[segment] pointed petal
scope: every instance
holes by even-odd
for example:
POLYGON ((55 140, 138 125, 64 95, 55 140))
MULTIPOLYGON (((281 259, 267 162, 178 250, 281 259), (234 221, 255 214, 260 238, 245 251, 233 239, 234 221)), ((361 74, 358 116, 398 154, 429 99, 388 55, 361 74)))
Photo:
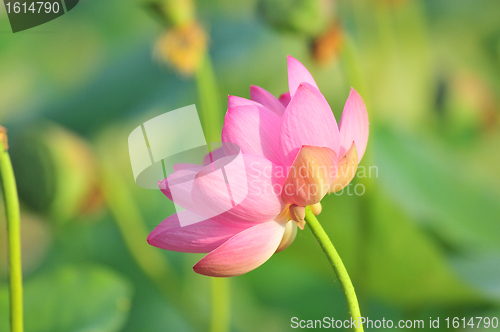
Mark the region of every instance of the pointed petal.
POLYGON ((282 152, 286 158, 283 161, 287 166, 292 164, 300 148, 304 145, 310 145, 330 148, 335 151, 339 150, 340 139, 336 121, 330 107, 321 93, 314 87, 307 83, 300 85, 287 108, 283 116, 280 136, 282 152))
POLYGON ((258 102, 254 101, 244 98, 236 96, 233 96, 229 95, 228 98, 228 103, 227 108, 230 109, 239 106, 252 105, 256 106, 260 105, 258 102))
POLYGON ((288 92, 284 93, 279 97, 279 100, 285 108, 287 107, 291 99, 290 93, 288 92))
POLYGON ((312 146, 303 146, 300 151, 290 170, 283 187, 282 196, 286 202, 300 206, 305 206, 318 203, 325 196, 336 176, 337 170, 336 154, 332 149, 312 146))
POLYGON ((199 173, 193 187, 193 199, 200 214, 217 221, 232 220, 233 222, 254 224, 273 220, 285 208, 280 196, 280 192, 285 177, 283 168, 262 157, 242 154, 242 167, 238 159, 230 160, 226 157, 214 162, 215 170, 205 169, 199 173), (221 174, 223 168, 225 173, 221 174))
POLYGON ((284 250, 290 246, 293 242, 296 236, 297 232, 297 224, 294 220, 287 222, 284 234, 283 235, 282 239, 277 249, 276 248, 276 253, 284 250))
POLYGON ((341 156, 350 148, 353 141, 355 142, 358 154, 358 162, 360 162, 365 152, 367 144, 369 131, 369 124, 367 111, 363 100, 357 91, 351 88, 350 94, 345 104, 339 127, 340 129, 340 147, 339 156, 341 156))
POLYGON ((304 218, 304 220, 300 222, 297 222, 297 227, 298 227, 302 230, 304 230, 306 222, 304 218))
POLYGON ((253 270, 261 265, 271 257, 278 247, 283 237, 286 225, 272 221, 268 222, 256 225, 241 232, 232 237, 219 247, 211 252, 198 262, 193 268, 195 272, 203 275, 217 277, 228 277, 237 276, 253 270))
POLYGON ((241 106, 229 109, 226 115, 221 137, 223 142, 230 142, 234 143, 240 147, 242 153, 255 155, 264 157, 272 161, 277 164, 281 164, 280 157, 281 154, 279 146, 279 132, 277 129, 281 124, 281 118, 273 112, 262 106, 259 107, 247 105, 248 106, 241 106))
POLYGON ((292 99, 294 95, 300 84, 304 83, 308 83, 314 87, 319 90, 317 85, 312 76, 303 64, 296 59, 290 56, 287 57, 288 67, 288 75, 289 91, 292 99))
POLYGON ((285 110, 285 108, 281 103, 276 97, 266 90, 260 87, 252 85, 250 89, 250 95, 252 100, 257 102, 261 104, 278 115, 278 116, 282 116, 285 110))
POLYGON ((236 234, 244 230, 243 228, 227 226, 209 219, 201 221, 182 227, 179 219, 196 219, 200 217, 186 210, 170 216, 166 219, 155 228, 149 235, 147 240, 150 245, 167 250, 190 253, 207 253, 215 249, 221 245, 236 234))
POLYGON ((358 153, 356 149, 355 143, 353 142, 350 148, 338 162, 338 169, 337 176, 331 186, 328 192, 332 193, 340 191, 350 183, 354 177, 356 173, 358 165, 358 153))

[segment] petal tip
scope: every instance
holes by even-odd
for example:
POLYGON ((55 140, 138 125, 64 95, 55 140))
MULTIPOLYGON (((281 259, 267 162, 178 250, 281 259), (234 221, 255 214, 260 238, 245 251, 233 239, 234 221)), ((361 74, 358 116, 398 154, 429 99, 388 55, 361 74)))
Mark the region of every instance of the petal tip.
POLYGON ((192 268, 195 273, 206 276, 211 277, 217 277, 214 275, 209 273, 202 268, 200 268, 199 263, 201 262, 197 262, 192 268))
POLYGON ((349 97, 354 95, 355 96, 359 98, 361 98, 361 96, 357 90, 355 88, 351 87, 350 86, 350 90, 349 97))
POLYGON ((217 272, 217 270, 215 269, 210 268, 210 266, 205 266, 202 261, 204 259, 202 259, 194 265, 192 269, 196 273, 204 276, 213 277, 228 277, 237 276, 241 274, 227 274, 227 275, 221 271, 217 272))
POLYGON ((152 245, 152 238, 153 238, 151 234, 152 234, 151 232, 149 235, 148 233, 147 240, 146 238, 148 244, 151 245, 152 245))
POLYGON ((156 231, 156 227, 154 230, 149 233, 146 239, 148 244, 152 246, 157 247, 155 239, 157 235, 155 231, 156 231))

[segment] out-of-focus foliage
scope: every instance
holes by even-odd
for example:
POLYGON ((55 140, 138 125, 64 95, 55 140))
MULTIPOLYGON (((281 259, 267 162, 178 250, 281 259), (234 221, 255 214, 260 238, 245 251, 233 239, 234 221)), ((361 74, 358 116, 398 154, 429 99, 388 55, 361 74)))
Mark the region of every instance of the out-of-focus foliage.
POLYGON ((259 0, 258 9, 264 21, 279 30, 301 34, 307 36, 315 36, 324 31, 328 23, 328 18, 332 15, 330 1, 304 0, 300 1, 292 0, 259 0))
MULTIPOLYGON (((297 18, 282 11, 278 21, 262 19, 263 6, 290 6, 297 1, 195 1, 197 17, 207 32, 219 93, 213 100, 223 100, 229 94, 248 97, 250 84, 260 85, 277 96, 287 89, 286 54, 296 57, 308 67, 329 102, 338 120, 351 85, 362 94, 370 114, 370 142, 350 191, 326 197, 320 219, 347 266, 359 295, 363 316, 397 320, 500 315, 500 177, 498 170, 500 159, 500 3, 496 0, 382 0, 334 1, 335 9, 322 13, 339 24, 342 42, 337 45, 338 60, 324 66, 314 61, 310 37, 323 29, 323 18, 302 10, 297 18), (365 185, 365 195, 352 195, 356 185, 365 185), (295 26, 276 30, 276 22, 295 26)), ((182 77, 153 60, 152 49, 164 29, 141 2, 112 0, 99 2, 83 1, 65 16, 26 32, 11 34, 6 13, 0 10, 0 123, 9 128, 9 139, 23 205, 23 223, 37 225, 23 228, 25 267, 26 331, 202 331, 208 329, 210 312, 210 279, 195 274, 190 267, 202 256, 169 252, 148 247, 143 235, 126 234, 129 229, 148 232, 175 210, 172 205, 159 191, 139 189, 134 183, 127 150, 127 134, 144 121, 169 110, 199 102, 195 79, 182 77), (101 198, 94 213, 85 213, 89 196, 101 198), (132 253, 131 246, 146 254, 143 259, 132 253), (102 174, 114 174, 103 182, 102 174), (139 218, 120 218, 137 214, 139 218)), ((307 226, 288 249, 272 257, 265 265, 246 275, 231 279, 231 326, 233 331, 290 331, 290 317, 313 319, 348 317, 339 283, 307 226)), ((6 331, 7 307, 5 260, 1 260, 0 331, 6 331)), ((226 112, 223 106, 217 118, 205 121, 216 128, 226 112)), ((313 10, 321 1, 310 1, 313 10)))
MULTIPOLYGON (((77 267, 67 266, 58 267, 54 271, 46 272, 37 276, 25 283, 24 290, 26 300, 24 306, 26 312, 31 313, 25 317, 26 330, 33 331, 116 331, 125 321, 130 308, 131 294, 130 285, 120 277, 105 268, 83 265, 77 267)), ((8 306, 4 306, 8 298, 8 287, 3 287, 0 291, 0 296, 2 300, 2 312, 8 312, 8 306)), ((2 330, 8 331, 8 320, 5 314, 1 316, 1 326, 2 330)))
POLYGON ((48 215, 50 219, 59 222, 66 222, 79 216, 94 212, 102 206, 102 196, 99 189, 99 175, 94 154, 87 142, 73 133, 54 124, 37 122, 29 124, 23 123, 23 130, 14 130, 14 135, 11 136, 12 145, 12 162, 19 180, 18 185, 19 194, 28 207, 39 213, 48 215))

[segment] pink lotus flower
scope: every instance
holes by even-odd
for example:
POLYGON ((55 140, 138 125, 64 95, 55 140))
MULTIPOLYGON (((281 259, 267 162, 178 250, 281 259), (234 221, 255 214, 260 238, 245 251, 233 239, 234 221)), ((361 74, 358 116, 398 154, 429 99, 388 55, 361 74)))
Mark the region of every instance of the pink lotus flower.
MULTIPOLYGON (((368 138, 368 118, 365 105, 359 94, 352 88, 345 105, 339 127, 330 107, 318 88, 312 76, 299 61, 289 56, 288 61, 289 92, 284 94, 278 99, 260 87, 252 86, 250 90, 251 100, 229 95, 228 108, 222 133, 222 141, 236 144, 240 149, 246 172, 236 183, 246 190, 244 199, 238 204, 224 208, 217 214, 206 212, 224 204, 227 183, 215 180, 213 172, 229 162, 222 151, 215 151, 212 155, 213 163, 205 162, 204 166, 189 164, 180 164, 175 167, 175 172, 159 183, 160 188, 169 199, 173 200, 171 186, 179 178, 191 180, 190 185, 175 195, 175 203, 187 209, 169 217, 153 230, 147 239, 151 245, 168 250, 193 253, 209 253, 194 266, 194 271, 207 276, 226 277, 241 275, 254 269, 266 262, 273 254, 287 248, 294 240, 298 225, 303 228, 305 206, 319 203, 327 193, 339 190, 350 182, 365 151, 368 138), (197 220, 203 215, 211 217, 181 228, 179 218, 197 220)), ((238 152, 225 147, 224 152, 234 154, 238 152)), ((232 192, 238 192, 239 188, 230 187, 232 192)))

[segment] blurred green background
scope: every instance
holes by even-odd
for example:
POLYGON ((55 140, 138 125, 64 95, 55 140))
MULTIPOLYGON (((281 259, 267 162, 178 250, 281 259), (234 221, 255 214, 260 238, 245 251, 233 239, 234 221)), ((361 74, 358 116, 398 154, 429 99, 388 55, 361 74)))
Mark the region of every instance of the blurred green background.
MULTIPOLYGON (((196 18, 206 32, 218 90, 208 91, 215 105, 221 105, 206 123, 219 132, 224 113, 227 94, 249 97, 249 84, 259 85, 277 96, 287 90, 286 55, 291 54, 307 66, 339 119, 351 85, 360 92, 368 107, 371 125, 368 150, 360 166, 377 166, 372 178, 356 177, 353 184, 364 184, 365 195, 332 195, 325 198, 320 220, 343 259, 358 293, 362 314, 373 319, 425 319, 440 317, 442 331, 445 317, 500 317, 500 2, 496 0, 410 0, 266 1, 196 0, 196 18)), ((202 255, 168 252, 148 246, 145 236, 175 209, 160 191, 141 189, 135 185, 128 157, 127 138, 130 131, 147 119, 179 107, 203 100, 203 83, 153 55, 158 38, 168 29, 144 1, 82 1, 69 13, 47 24, 13 35, 4 8, 0 8, 0 123, 9 129, 9 144, 22 202, 22 234, 26 331, 209 331, 212 308, 211 279, 195 274, 191 267, 202 255)), ((346 304, 332 270, 307 226, 288 249, 272 257, 265 265, 245 275, 230 279, 230 331, 290 331, 290 319, 347 318, 346 304)), ((0 331, 9 331, 5 220, 3 210, 0 219, 0 331)))

